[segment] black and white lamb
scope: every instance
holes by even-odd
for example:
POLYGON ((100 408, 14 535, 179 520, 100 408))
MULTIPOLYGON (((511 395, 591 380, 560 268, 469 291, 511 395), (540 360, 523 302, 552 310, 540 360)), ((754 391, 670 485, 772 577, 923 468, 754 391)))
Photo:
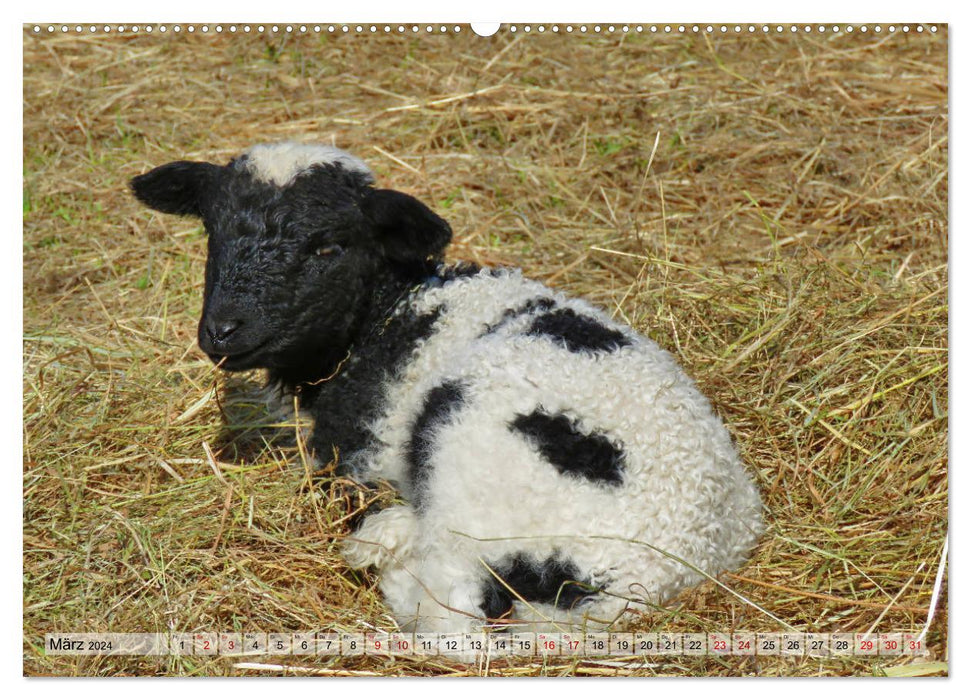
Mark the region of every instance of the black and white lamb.
POLYGON ((373 188, 373 174, 362 161, 334 147, 287 143, 256 146, 224 166, 201 162, 175 161, 132 179, 136 198, 160 212, 201 217, 209 236, 199 345, 213 361, 230 371, 267 368, 270 381, 299 396, 302 408, 314 418, 311 446, 323 463, 339 452, 339 470, 362 483, 385 479, 398 487, 405 502, 367 516, 342 550, 351 568, 376 567, 387 602, 404 630, 464 632, 516 620, 549 630, 554 623, 604 628, 628 610, 657 604, 705 577, 742 565, 762 530, 760 500, 725 427, 669 353, 584 301, 569 298, 511 270, 441 265, 451 227, 419 201, 401 192, 373 188))

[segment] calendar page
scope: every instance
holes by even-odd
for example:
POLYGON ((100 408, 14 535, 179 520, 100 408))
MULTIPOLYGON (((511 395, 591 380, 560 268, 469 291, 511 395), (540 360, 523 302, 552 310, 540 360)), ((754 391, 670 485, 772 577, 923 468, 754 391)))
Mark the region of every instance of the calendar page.
POLYGON ((125 22, 37 15, 23 25, 6 64, 22 71, 9 109, 22 111, 22 131, 10 139, 22 192, 22 241, 13 236, 5 279, 23 309, 6 327, 20 350, 22 407, 22 540, 23 675, 51 677, 211 676, 896 677, 949 675, 949 463, 963 436, 949 434, 952 376, 950 300, 963 286, 960 237, 950 237, 950 172, 950 56, 956 57, 944 11, 911 2, 835 14, 819 8, 588 7, 561 22, 535 8, 334 6, 324 3, 294 11, 265 5, 254 22, 191 21, 125 22))

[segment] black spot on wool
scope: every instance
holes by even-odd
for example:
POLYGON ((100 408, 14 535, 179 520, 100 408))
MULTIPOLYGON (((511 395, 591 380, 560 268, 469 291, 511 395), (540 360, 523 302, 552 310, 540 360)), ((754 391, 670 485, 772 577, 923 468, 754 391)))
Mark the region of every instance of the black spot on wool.
POLYGON ((498 321, 488 326, 482 335, 486 335, 497 331, 515 319, 525 315, 531 314, 537 311, 546 311, 553 307, 555 303, 553 299, 546 297, 537 297, 531 299, 517 307, 505 310, 498 321))
POLYGON ((574 562, 554 554, 543 561, 539 561, 520 551, 506 560, 487 564, 496 576, 490 574, 483 585, 482 598, 482 611, 488 619, 499 619, 506 615, 519 598, 530 603, 553 605, 561 609, 570 610, 581 601, 597 592, 589 582, 583 581, 574 562), (518 593, 518 598, 511 592, 510 588, 518 593))
POLYGON ((621 332, 607 327, 593 318, 579 314, 568 308, 554 310, 536 317, 526 331, 527 335, 544 336, 565 347, 571 352, 610 352, 630 344, 630 340, 621 332))
POLYGON ((452 415, 463 403, 464 387, 459 382, 448 382, 428 391, 423 407, 413 426, 412 434, 406 449, 406 456, 415 509, 420 513, 424 510, 426 503, 426 486, 431 470, 431 458, 434 448, 435 432, 440 425, 448 421, 452 415))
POLYGON ((582 432, 574 421, 562 414, 552 415, 538 410, 528 414, 520 414, 509 424, 510 428, 522 434, 560 473, 607 485, 619 485, 623 482, 624 452, 606 436, 598 433, 587 434, 582 432))

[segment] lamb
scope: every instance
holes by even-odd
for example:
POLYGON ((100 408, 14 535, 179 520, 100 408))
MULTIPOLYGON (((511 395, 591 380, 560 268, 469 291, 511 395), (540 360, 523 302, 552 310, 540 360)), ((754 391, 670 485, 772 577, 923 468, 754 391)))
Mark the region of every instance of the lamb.
POLYGON ((266 368, 270 384, 299 397, 300 407, 314 418, 311 448, 320 460, 339 455, 339 472, 363 483, 385 479, 398 488, 405 502, 368 515, 344 545, 343 555, 352 568, 375 567, 383 594, 402 630, 463 632, 516 623, 540 629, 605 628, 630 611, 643 610, 710 576, 743 565, 762 531, 761 501, 724 425, 669 353, 584 301, 567 297, 511 270, 441 263, 452 233, 449 224, 412 196, 374 187, 374 175, 363 161, 334 147, 285 143, 255 146, 224 166, 201 162, 175 161, 132 179, 133 194, 158 212, 201 217, 208 235, 204 304, 198 334, 199 347, 226 371, 266 368))

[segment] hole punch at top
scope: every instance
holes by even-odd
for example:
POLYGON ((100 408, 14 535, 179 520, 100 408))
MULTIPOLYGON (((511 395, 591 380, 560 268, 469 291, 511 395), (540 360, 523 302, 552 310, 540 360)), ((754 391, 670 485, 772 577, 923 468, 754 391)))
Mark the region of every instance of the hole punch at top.
POLYGON ((471 26, 472 31, 477 35, 483 37, 488 37, 497 33, 500 28, 501 24, 497 22, 495 23, 472 23, 471 26))

